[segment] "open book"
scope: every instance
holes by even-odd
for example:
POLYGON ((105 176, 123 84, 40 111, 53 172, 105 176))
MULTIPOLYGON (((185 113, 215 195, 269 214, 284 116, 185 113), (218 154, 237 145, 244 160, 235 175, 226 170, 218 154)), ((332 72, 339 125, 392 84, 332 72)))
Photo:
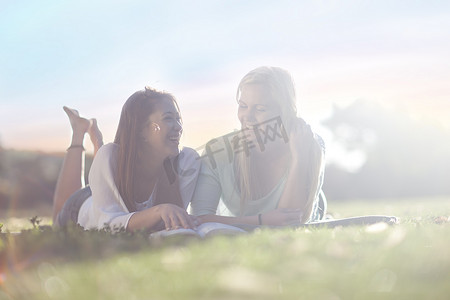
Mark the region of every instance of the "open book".
POLYGON ((366 225, 384 222, 390 225, 397 224, 398 220, 396 216, 373 215, 368 215, 366 216, 360 216, 337 219, 322 220, 305 224, 299 225, 302 227, 327 227, 332 228, 338 226, 366 225))
POLYGON ((240 228, 233 226, 220 223, 208 222, 200 225, 195 229, 187 229, 183 228, 171 230, 164 230, 155 232, 150 234, 150 238, 162 238, 172 236, 191 236, 200 238, 204 238, 213 236, 224 235, 230 236, 231 235, 235 235, 248 232, 240 228))
POLYGON ((382 222, 390 225, 397 224, 398 220, 396 216, 374 215, 369 215, 365 216, 361 216, 336 219, 329 219, 306 223, 307 224, 298 224, 281 226, 259 225, 235 224, 235 226, 250 232, 258 228, 269 228, 273 229, 290 227, 293 228, 333 228, 339 226, 345 227, 348 226, 352 226, 369 225, 382 222))

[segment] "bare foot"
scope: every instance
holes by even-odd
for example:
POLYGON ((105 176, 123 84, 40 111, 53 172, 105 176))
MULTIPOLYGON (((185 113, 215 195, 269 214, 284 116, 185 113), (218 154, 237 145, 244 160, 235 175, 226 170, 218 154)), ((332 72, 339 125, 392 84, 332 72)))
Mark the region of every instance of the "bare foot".
POLYGON ((96 119, 90 119, 91 124, 87 131, 92 142, 94 147, 94 155, 96 154, 98 150, 103 144, 103 137, 101 132, 98 127, 96 119))
POLYGON ((84 133, 86 133, 91 125, 91 120, 89 120, 85 118, 80 117, 78 111, 74 109, 69 108, 65 106, 63 108, 67 115, 68 115, 73 132, 74 136, 76 134, 80 135, 81 133, 84 137, 84 133))

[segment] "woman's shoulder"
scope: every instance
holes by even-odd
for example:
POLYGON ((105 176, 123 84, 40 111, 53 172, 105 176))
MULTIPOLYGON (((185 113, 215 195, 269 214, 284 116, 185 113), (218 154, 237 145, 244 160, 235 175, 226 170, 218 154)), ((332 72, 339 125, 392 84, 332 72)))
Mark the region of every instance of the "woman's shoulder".
POLYGON ((196 150, 193 149, 188 147, 182 147, 184 148, 180 151, 180 155, 186 159, 195 159, 199 157, 199 155, 196 150))
POLYGON ((200 168, 200 159, 198 154, 194 149, 186 147, 184 147, 180 152, 180 153, 176 159, 178 161, 178 165, 180 169, 191 169, 193 168, 197 170, 200 168))
POLYGON ((100 147, 96 155, 102 154, 102 155, 114 153, 118 151, 120 146, 114 143, 109 143, 100 147))
POLYGON ((239 132, 234 132, 209 140, 202 148, 202 160, 209 161, 213 166, 217 164, 218 165, 230 163, 234 158, 235 154, 242 149, 237 149, 235 141, 236 137, 238 137, 239 132))
POLYGON ((119 147, 117 144, 113 143, 109 143, 100 147, 95 156, 94 159, 93 163, 98 164, 110 163, 112 161, 116 161, 115 157, 116 158, 118 154, 119 147))
POLYGON ((322 137, 316 133, 314 133, 314 138, 321 148, 324 153, 326 149, 325 144, 325 143, 322 137))

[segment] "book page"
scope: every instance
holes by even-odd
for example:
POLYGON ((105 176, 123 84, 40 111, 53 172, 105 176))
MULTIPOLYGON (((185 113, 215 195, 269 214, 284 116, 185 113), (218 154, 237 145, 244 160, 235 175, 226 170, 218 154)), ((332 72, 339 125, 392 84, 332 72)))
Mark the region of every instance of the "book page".
POLYGON ((204 238, 208 236, 217 235, 234 235, 242 233, 247 233, 246 231, 237 227, 225 224, 212 222, 208 222, 200 225, 195 229, 187 229, 183 228, 171 230, 163 230, 155 232, 150 234, 149 238, 162 238, 172 236, 182 236, 180 235, 189 236, 195 236, 200 238, 204 238))
POLYGON ((246 231, 237 227, 225 224, 212 222, 208 222, 202 224, 197 227, 197 233, 202 237, 210 236, 214 235, 234 235, 243 233, 247 233, 246 231))
POLYGON ((152 233, 148 236, 151 238, 160 238, 178 235, 191 236, 201 237, 195 230, 191 229, 179 228, 181 229, 167 230, 163 230, 152 233))

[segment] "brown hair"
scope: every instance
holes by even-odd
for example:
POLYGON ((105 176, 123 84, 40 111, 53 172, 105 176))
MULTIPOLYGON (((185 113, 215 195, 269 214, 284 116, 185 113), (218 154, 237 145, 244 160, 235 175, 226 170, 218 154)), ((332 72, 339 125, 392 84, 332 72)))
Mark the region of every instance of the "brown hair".
MULTIPOLYGON (((141 134, 148 121, 148 117, 155 110, 155 104, 159 101, 173 101, 178 111, 179 108, 174 96, 169 93, 158 91, 149 87, 145 87, 145 89, 136 92, 129 97, 123 106, 117 131, 114 142, 119 146, 118 165, 115 178, 115 182, 118 188, 120 194, 125 204, 130 212, 136 211, 135 196, 135 191, 133 187, 133 183, 136 177, 136 168, 139 163, 139 159, 138 154, 144 142, 141 134)), ((182 206, 182 203, 173 203, 182 206)))

